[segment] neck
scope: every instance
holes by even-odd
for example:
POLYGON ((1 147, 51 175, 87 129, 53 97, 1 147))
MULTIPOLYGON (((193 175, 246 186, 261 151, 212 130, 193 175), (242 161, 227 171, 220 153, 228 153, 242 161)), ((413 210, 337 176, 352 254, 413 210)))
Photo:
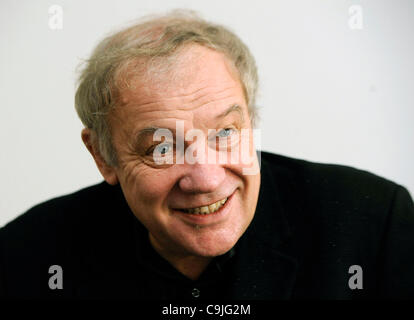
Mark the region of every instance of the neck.
POLYGON ((155 239, 150 234, 149 236, 152 247, 166 260, 177 270, 181 273, 188 278, 192 280, 197 280, 201 275, 213 258, 209 257, 204 257, 196 256, 181 254, 177 254, 164 249, 158 245, 155 239))

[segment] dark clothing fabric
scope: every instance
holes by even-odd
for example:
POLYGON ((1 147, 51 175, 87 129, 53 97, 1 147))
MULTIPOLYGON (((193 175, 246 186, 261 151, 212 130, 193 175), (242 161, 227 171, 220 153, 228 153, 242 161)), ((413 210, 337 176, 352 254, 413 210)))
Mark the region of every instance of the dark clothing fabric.
POLYGON ((135 218, 135 242, 137 245, 137 262, 142 268, 147 277, 146 279, 147 283, 146 298, 168 300, 174 299, 179 300, 194 300, 196 301, 222 298, 225 291, 228 285, 226 281, 229 277, 228 273, 231 268, 232 259, 235 254, 235 247, 222 256, 217 257, 212 261, 203 273, 198 280, 194 281, 186 277, 178 271, 157 253, 150 244, 148 237, 148 233, 143 225, 139 223, 135 218))
POLYGON ((157 254, 149 243, 147 232, 131 212, 119 187, 102 183, 38 205, 0 229, 0 297, 47 298, 98 298, 163 299, 179 300, 184 299, 345 299, 414 298, 414 204, 406 188, 367 172, 344 166, 315 163, 261 152, 261 184, 257 209, 252 223, 231 251, 215 259, 196 282, 183 276, 157 254), (63 268, 63 289, 50 289, 49 280, 52 275, 48 270, 54 264, 63 268), (350 282, 354 283, 351 265, 362 267, 362 289, 350 289, 350 282))

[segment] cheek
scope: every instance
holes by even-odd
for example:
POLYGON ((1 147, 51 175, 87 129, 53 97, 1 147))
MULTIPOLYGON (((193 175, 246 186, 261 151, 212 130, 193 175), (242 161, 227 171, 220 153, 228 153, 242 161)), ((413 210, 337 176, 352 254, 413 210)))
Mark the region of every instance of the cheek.
POLYGON ((127 200, 137 209, 144 207, 149 208, 147 207, 161 206, 163 202, 167 197, 170 191, 173 187, 175 183, 174 175, 166 170, 158 169, 154 169, 146 167, 141 167, 137 166, 128 172, 121 181, 121 185, 128 199, 127 200))
POLYGON ((229 163, 225 165, 225 168, 231 172, 239 181, 242 181, 243 185, 248 186, 255 178, 260 172, 260 168, 258 159, 255 153, 251 158, 246 158, 244 162, 240 160, 236 163, 229 163))
MULTIPOLYGON (((260 187, 260 170, 259 166, 252 167, 252 165, 236 164, 228 165, 227 168, 238 181, 239 188, 241 196, 239 200, 241 204, 241 209, 244 208, 249 216, 255 209, 260 187)), ((258 165, 258 161, 257 156, 253 161, 258 165)))

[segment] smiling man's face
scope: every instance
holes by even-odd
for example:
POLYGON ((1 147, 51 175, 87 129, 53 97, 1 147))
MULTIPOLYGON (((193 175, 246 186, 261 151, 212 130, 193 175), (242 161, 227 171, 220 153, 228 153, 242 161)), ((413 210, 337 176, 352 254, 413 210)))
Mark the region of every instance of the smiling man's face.
MULTIPOLYGON (((121 91, 121 104, 111 113, 109 118, 114 146, 117 153, 118 164, 113 170, 112 184, 118 180, 133 214, 148 228, 151 243, 158 251, 167 252, 171 255, 183 256, 211 257, 223 254, 232 248, 249 225, 254 215, 257 202, 260 182, 260 174, 244 175, 243 169, 252 165, 240 162, 236 163, 211 163, 207 161, 203 163, 177 163, 178 151, 174 149, 175 140, 180 138, 176 129, 177 123, 183 124, 184 135, 195 129, 201 130, 205 135, 207 141, 205 147, 213 156, 222 153, 229 159, 230 155, 229 149, 212 148, 210 142, 218 137, 227 138, 230 144, 237 146, 240 142, 237 133, 243 129, 252 131, 251 125, 243 89, 233 68, 223 54, 198 45, 184 47, 170 71, 161 77, 136 76, 131 80, 129 89, 121 91), (174 136, 174 141, 154 141, 152 128, 168 128, 174 136), (174 164, 158 165, 154 159, 154 153, 157 149, 162 155, 170 153, 174 156, 174 164), (212 137, 208 129, 215 129, 218 133, 212 137)), ((257 165, 257 159, 252 142, 250 140, 250 151, 257 165)), ((188 148, 191 143, 187 141, 184 146, 188 148)))

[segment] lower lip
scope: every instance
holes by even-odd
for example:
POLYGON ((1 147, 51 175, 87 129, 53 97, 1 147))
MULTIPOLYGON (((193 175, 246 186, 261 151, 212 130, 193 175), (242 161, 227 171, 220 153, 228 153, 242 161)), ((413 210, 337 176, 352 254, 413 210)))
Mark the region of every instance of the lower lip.
POLYGON ((178 215, 187 222, 198 225, 203 226, 207 225, 212 224, 219 222, 227 216, 231 208, 235 191, 227 200, 223 206, 218 210, 216 212, 203 215, 204 214, 195 214, 185 213, 181 211, 177 210, 173 210, 173 213, 178 215))

